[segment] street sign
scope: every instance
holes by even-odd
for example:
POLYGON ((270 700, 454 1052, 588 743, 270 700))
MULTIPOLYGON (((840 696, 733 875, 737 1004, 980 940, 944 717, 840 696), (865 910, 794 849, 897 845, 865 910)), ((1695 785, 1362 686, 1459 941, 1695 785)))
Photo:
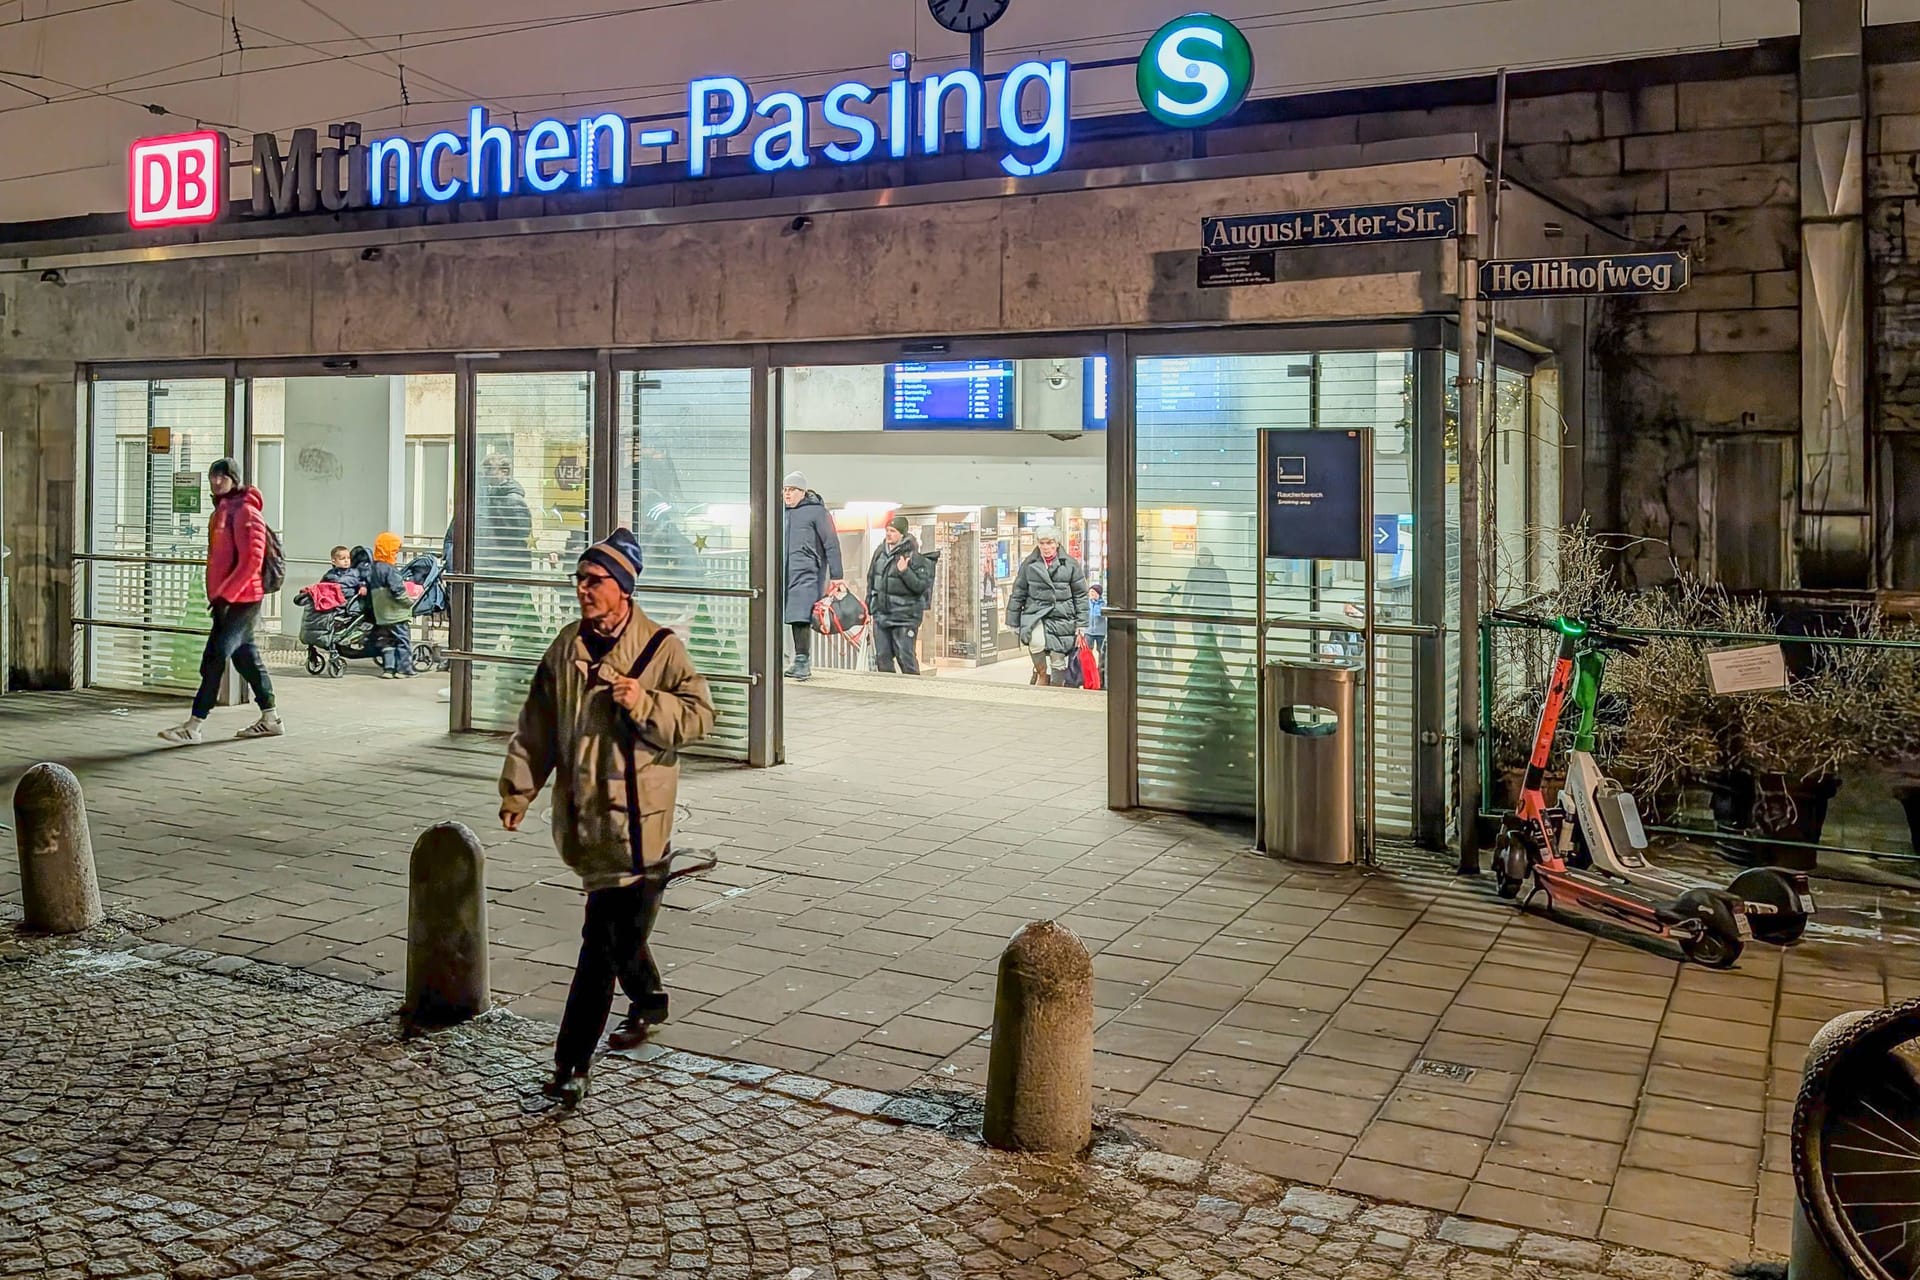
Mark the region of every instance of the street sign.
POLYGON ((1690 259, 1685 252, 1658 252, 1599 256, 1487 261, 1480 266, 1480 294, 1488 301, 1580 296, 1621 296, 1674 293, 1686 288, 1690 281, 1690 259))
POLYGON ((1364 498, 1371 458, 1367 440, 1360 431, 1262 430, 1263 500, 1267 508, 1266 556, 1273 558, 1361 561, 1367 559, 1374 532, 1364 498))
POLYGON ((1202 218, 1203 249, 1214 254, 1272 249, 1451 238, 1459 233, 1458 203, 1451 198, 1392 204, 1202 218))
POLYGON ((1276 254, 1271 250, 1215 254, 1203 252, 1198 256, 1197 285, 1202 289, 1272 284, 1277 281, 1276 254))

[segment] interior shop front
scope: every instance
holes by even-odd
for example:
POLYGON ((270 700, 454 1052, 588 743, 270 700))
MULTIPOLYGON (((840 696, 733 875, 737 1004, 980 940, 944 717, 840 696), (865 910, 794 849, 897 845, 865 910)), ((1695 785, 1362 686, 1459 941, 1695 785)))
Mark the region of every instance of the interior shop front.
MULTIPOLYGON (((1460 244, 1435 237, 1279 250, 1265 277, 1204 279, 1203 218, 1461 200, 1461 225, 1475 225, 1487 174, 1472 139, 1077 168, 1072 146, 1056 172, 976 180, 949 166, 916 185, 792 192, 778 180, 709 178, 699 202, 436 223, 382 215, 365 227, 328 218, 220 226, 173 244, 39 246, 5 259, 8 308, 33 357, 74 367, 83 435, 72 616, 79 684, 177 690, 191 682, 201 630, 207 462, 223 453, 247 460, 284 535, 291 572, 267 626, 297 677, 348 684, 375 661, 347 657, 344 675, 298 597, 346 549, 396 534, 400 560, 445 589, 410 620, 412 668, 432 670, 453 731, 508 727, 548 638, 571 610, 567 577, 579 549, 619 524, 635 529, 647 553, 640 602, 684 637, 720 703, 711 753, 762 767, 783 761, 782 478, 799 470, 828 503, 843 557, 861 572, 894 516, 941 556, 918 653, 928 681, 1016 674, 1027 658, 1005 617, 1016 568, 1049 523, 1105 591, 1108 800, 1114 806, 1247 815, 1255 805, 1258 669, 1279 656, 1356 656, 1365 601, 1363 564, 1266 560, 1258 543, 1258 430, 1373 431, 1376 736, 1381 834, 1445 839, 1458 709, 1461 455, 1456 410, 1460 244)), ((1577 456, 1589 429, 1580 303, 1557 300, 1503 308, 1491 519, 1520 592, 1550 571, 1550 529, 1578 500, 1577 456)), ((1564 209, 1515 185, 1505 196, 1504 244, 1541 254, 1568 234, 1611 244, 1564 209)))

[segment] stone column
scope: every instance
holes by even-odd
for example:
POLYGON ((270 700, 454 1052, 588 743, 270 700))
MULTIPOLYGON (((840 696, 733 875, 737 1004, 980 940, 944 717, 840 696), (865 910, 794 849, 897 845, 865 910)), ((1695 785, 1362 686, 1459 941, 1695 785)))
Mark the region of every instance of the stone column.
POLYGON ((62 934, 79 932, 99 923, 103 915, 81 786, 73 773, 59 764, 41 763, 28 770, 17 785, 14 797, 15 832, 26 924, 29 929, 62 934))
POLYGON ((475 833, 460 823, 442 823, 426 830, 417 840, 410 857, 407 968, 403 1016, 414 1026, 442 1026, 463 1021, 489 1009, 489 1000, 484 854, 475 833))
POLYGON ((1083 943, 1067 928, 1052 921, 1027 924, 1011 939, 1000 962, 990 1056, 984 1129, 986 1141, 998 1149, 1070 1155, 1085 1150, 1091 1139, 1093 1024, 1093 983, 1091 958, 1083 943))

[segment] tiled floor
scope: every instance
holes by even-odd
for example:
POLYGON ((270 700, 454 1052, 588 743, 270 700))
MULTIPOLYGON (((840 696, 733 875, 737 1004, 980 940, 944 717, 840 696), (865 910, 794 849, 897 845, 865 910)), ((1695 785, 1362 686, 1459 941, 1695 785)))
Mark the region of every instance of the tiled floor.
MULTIPOLYGON (((1102 699, 1077 692, 842 677, 794 690, 787 738, 794 765, 770 772, 696 765, 683 784, 684 832, 719 843, 726 863, 707 883, 678 885, 658 936, 675 1002, 667 1043, 886 1090, 981 1081, 998 951, 1029 918, 1060 917, 1095 951, 1099 1103, 1166 1150, 1449 1212, 1717 1261, 1784 1253, 1791 1193, 1785 1126, 1806 1041, 1834 1013, 1916 993, 1920 936, 1905 892, 1829 889, 1817 934, 1789 954, 1755 947, 1732 973, 1686 968, 1662 951, 1515 912, 1484 883, 1454 881, 1443 858, 1404 852, 1379 873, 1293 869, 1247 853, 1243 834, 1166 816, 1113 814, 1105 809, 1102 699)), ((555 1015, 575 956, 580 896, 552 851, 544 821, 513 837, 492 823, 497 741, 446 737, 437 681, 324 683, 289 674, 281 683, 292 732, 285 740, 165 751, 151 735, 178 707, 96 693, 0 698, 0 767, 9 781, 36 758, 65 760, 84 778, 102 883, 115 904, 161 919, 149 936, 393 986, 404 955, 406 849, 421 826, 450 817, 470 823, 489 845, 493 986, 520 1011, 555 1015)), ((214 726, 237 730, 243 713, 225 711, 214 726)), ((17 876, 4 868, 0 893, 17 896, 17 876)))

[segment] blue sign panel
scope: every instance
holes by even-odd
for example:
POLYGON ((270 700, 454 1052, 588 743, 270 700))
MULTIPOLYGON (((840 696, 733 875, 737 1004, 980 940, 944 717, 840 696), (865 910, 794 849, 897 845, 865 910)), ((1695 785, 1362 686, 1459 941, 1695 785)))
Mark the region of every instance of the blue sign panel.
POLYGON ((1371 461, 1364 436, 1357 432, 1285 430, 1262 430, 1263 501, 1267 509, 1267 557, 1284 559, 1365 560, 1374 537, 1374 527, 1362 505, 1367 467, 1371 461))
POLYGON ((1397 549, 1399 540, 1399 517, 1395 515, 1382 516, 1375 513, 1373 520, 1372 552, 1376 555, 1392 555, 1397 549))
POLYGON ((1674 293, 1686 288, 1690 281, 1690 258, 1685 252, 1653 252, 1599 256, 1487 261, 1480 267, 1480 293, 1484 299, 1501 300, 1580 296, 1617 296, 1674 293))
POLYGON ((979 360, 955 362, 900 362, 886 366, 884 428, 889 429, 1010 429, 1013 424, 1013 393, 1014 363, 1006 360, 979 360))
POLYGON ((1453 238, 1459 231, 1458 201, 1442 199, 1396 204, 1208 218, 1202 220, 1203 246, 1206 253, 1215 254, 1360 243, 1453 238))
POLYGON ((1098 431, 1107 429, 1109 416, 1108 360, 1104 356, 1086 357, 1083 367, 1083 430, 1098 431))

